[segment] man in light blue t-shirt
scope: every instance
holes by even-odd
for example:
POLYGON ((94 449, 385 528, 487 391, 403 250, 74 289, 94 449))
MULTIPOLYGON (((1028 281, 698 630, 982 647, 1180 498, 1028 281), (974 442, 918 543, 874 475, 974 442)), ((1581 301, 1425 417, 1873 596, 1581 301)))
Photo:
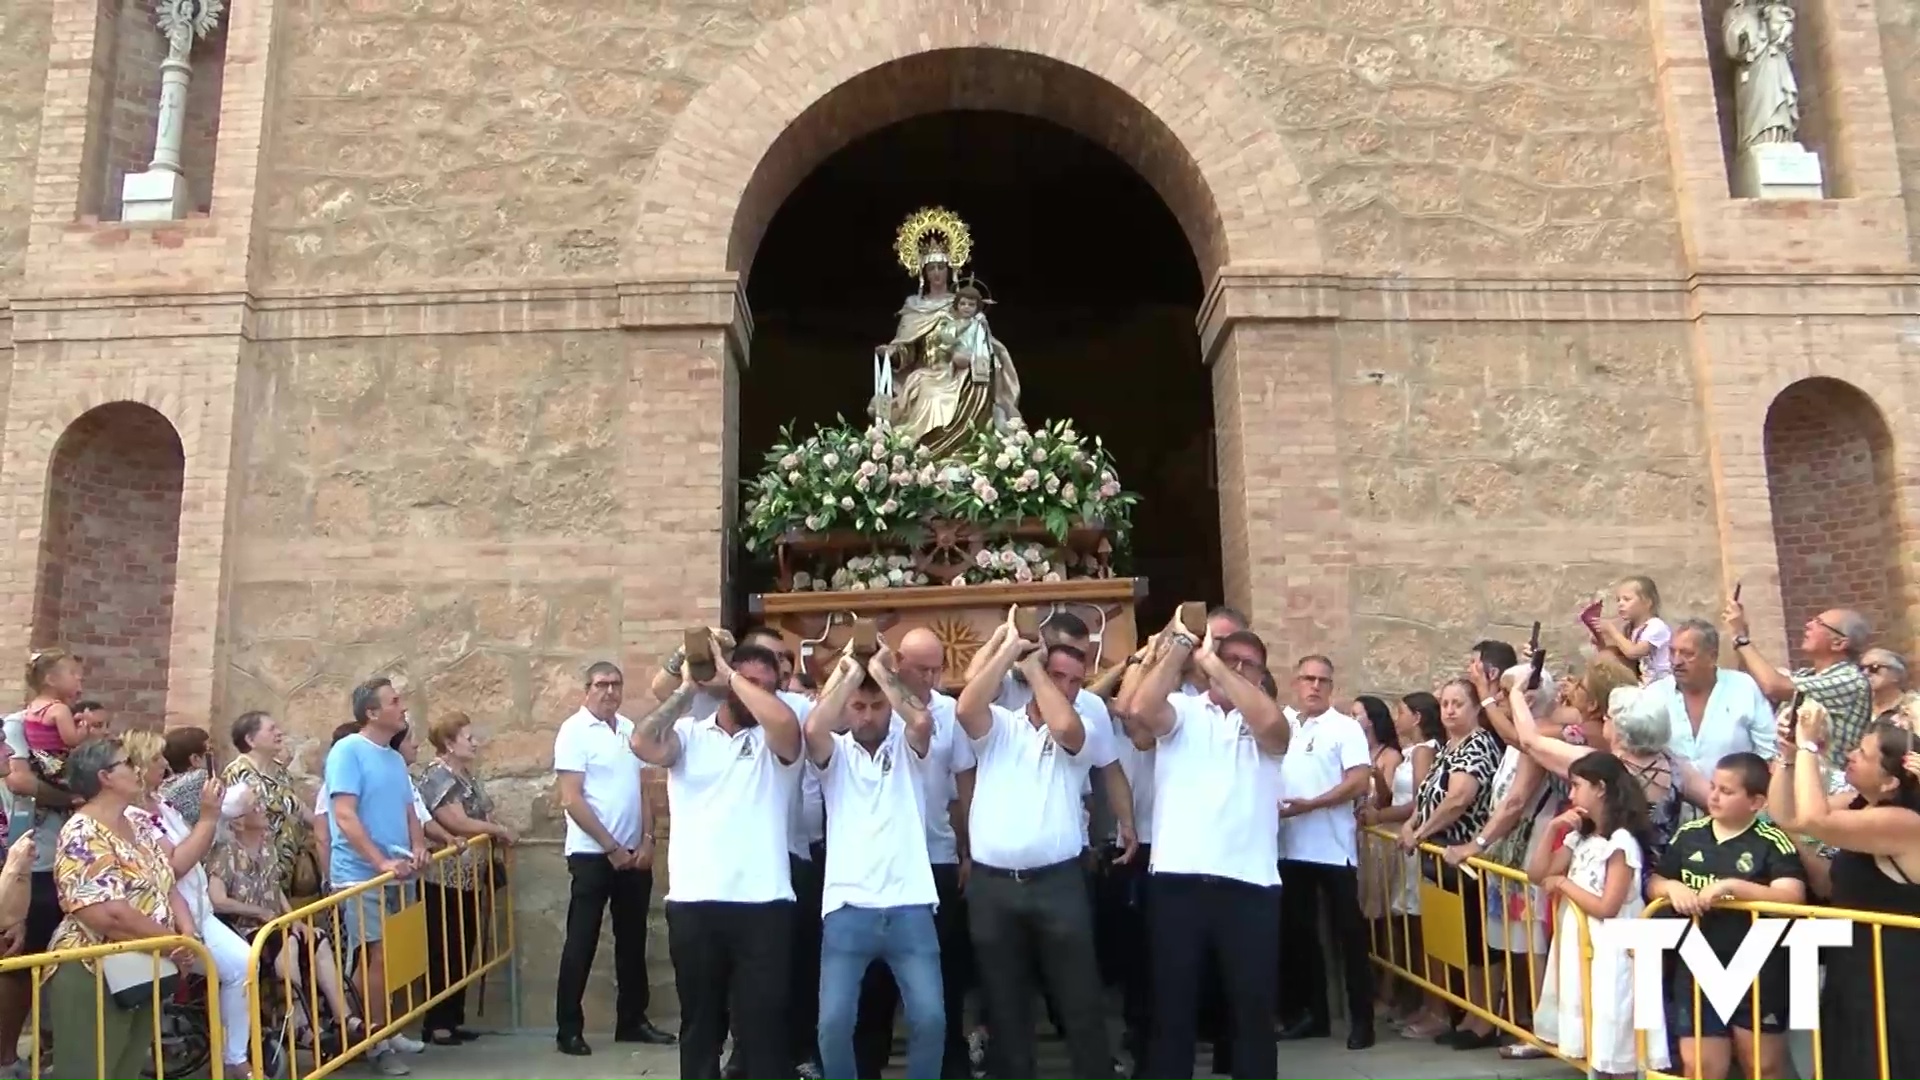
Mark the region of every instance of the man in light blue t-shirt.
MULTIPOLYGON (((403 758, 391 745, 408 721, 399 693, 388 678, 374 678, 355 688, 352 699, 353 714, 363 729, 333 744, 325 763, 324 786, 330 797, 330 875, 332 891, 341 894, 387 873, 404 882, 427 864, 425 836, 413 809, 413 787, 403 758)), ((385 915, 399 912, 403 897, 401 883, 362 891, 344 901, 340 909, 342 933, 348 948, 363 947, 368 951, 360 991, 369 1013, 364 1021, 371 1032, 387 1025, 389 996, 385 981, 382 941, 385 915)), ((370 1057, 377 1070, 388 1075, 404 1075, 408 1070, 394 1057, 397 1049, 413 1050, 413 1044, 396 1047, 391 1039, 376 1045, 370 1057)))

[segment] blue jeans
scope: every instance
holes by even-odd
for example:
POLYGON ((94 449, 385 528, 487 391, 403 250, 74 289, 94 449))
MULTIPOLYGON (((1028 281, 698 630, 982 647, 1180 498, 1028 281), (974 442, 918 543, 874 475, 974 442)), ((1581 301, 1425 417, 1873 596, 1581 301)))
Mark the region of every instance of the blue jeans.
POLYGON ((941 1074, 945 1029, 945 1010, 939 944, 931 905, 880 908, 839 907, 823 919, 818 1038, 823 1074, 835 1080, 850 1080, 857 1075, 853 1039, 863 974, 874 960, 886 962, 899 989, 909 1031, 906 1076, 909 1080, 938 1080, 941 1074))

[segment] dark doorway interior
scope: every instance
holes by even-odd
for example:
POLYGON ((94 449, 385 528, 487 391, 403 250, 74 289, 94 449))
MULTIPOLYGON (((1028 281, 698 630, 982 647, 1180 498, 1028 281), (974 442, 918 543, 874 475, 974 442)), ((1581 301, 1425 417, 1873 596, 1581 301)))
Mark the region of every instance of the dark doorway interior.
MULTIPOLYGON (((1123 484, 1141 493, 1130 558, 1122 570, 1151 581, 1142 626, 1157 626, 1183 598, 1221 599, 1219 515, 1212 463, 1213 398, 1193 326, 1203 287, 1185 234, 1151 187, 1113 154, 1063 127, 1020 115, 990 112, 946 112, 904 121, 859 140, 830 157, 795 190, 773 219, 752 264, 747 291, 755 322, 752 358, 741 396, 741 472, 751 476, 784 423, 805 431, 837 415, 862 419, 871 389, 871 349, 891 335, 894 314, 915 285, 893 258, 893 233, 904 216, 923 205, 945 205, 969 223, 975 244, 972 266, 997 302, 990 312, 996 334, 1007 344, 1022 380, 1022 413, 1032 422, 1070 417, 1082 431, 1101 436, 1117 458, 1123 484)), ((734 606, 769 584, 768 570, 735 552, 734 606)))

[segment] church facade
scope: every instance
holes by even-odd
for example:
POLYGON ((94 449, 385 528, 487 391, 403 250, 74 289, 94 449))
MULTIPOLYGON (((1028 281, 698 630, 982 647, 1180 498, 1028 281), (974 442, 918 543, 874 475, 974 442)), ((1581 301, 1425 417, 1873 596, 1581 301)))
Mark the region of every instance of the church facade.
POLYGON ((7 536, 0 656, 62 640, 88 656, 90 685, 125 714, 219 728, 243 709, 268 708, 313 740, 346 718, 348 688, 375 670, 403 676, 415 715, 460 708, 482 725, 516 817, 557 825, 544 791, 554 725, 576 702, 583 663, 612 655, 628 665, 629 705, 682 626, 720 618, 743 463, 736 427, 757 333, 746 289, 759 244, 784 200, 832 153, 889 124, 958 108, 1035 116, 1101 145, 1148 182, 1179 224, 1204 282, 1191 330, 1212 396, 1222 598, 1248 609, 1279 655, 1330 651, 1347 692, 1427 687, 1475 638, 1549 619, 1548 643, 1573 648, 1573 610, 1624 572, 1653 575, 1672 614, 1715 613, 1736 578, 1768 655, 1787 658, 1788 626, 1835 602, 1861 607, 1897 648, 1910 642, 1920 382, 1920 15, 1904 0, 1857 5, 1798 0, 1794 144, 1816 161, 1811 198, 1735 197, 1749 169, 1739 77, 1724 0, 686 0, 248 0, 190 39, 191 83, 161 105, 160 70, 170 46, 146 0, 0 0, 0 528, 7 536), (180 212, 149 221, 135 198, 171 109, 179 109, 180 212))

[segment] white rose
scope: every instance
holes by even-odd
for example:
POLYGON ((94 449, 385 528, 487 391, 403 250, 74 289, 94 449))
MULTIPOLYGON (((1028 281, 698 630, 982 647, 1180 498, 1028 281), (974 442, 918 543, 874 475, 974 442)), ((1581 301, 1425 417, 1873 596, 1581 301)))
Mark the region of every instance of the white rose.
POLYGON ((837 467, 840 461, 839 457, 836 453, 828 452, 822 459, 822 463, 826 468, 831 469, 837 467))
POLYGON ((1025 552, 1025 556, 1029 562, 1039 560, 1043 557, 1044 552, 1038 544, 1029 544, 1025 552))
POLYGON ((890 584, 897 586, 902 585, 906 583, 906 575, 904 571, 898 568, 890 569, 887 575, 887 579, 890 584))
POLYGON ((868 587, 867 583, 863 580, 857 579, 853 579, 848 587, 848 591, 865 591, 868 587))
POLYGON ((855 506, 852 496, 843 496, 840 500, 839 504, 842 509, 851 510, 855 506))
POLYGON ((874 442, 871 447, 869 455, 873 461, 877 462, 885 460, 888 455, 886 446, 881 442, 874 442))
POLYGON ((1051 475, 1046 478, 1045 485, 1045 490, 1050 494, 1057 494, 1061 485, 1061 479, 1056 475, 1051 475))
POLYGON ((910 576, 911 584, 924 586, 928 584, 930 579, 926 573, 915 571, 910 576))
POLYGON ((883 502, 879 508, 878 512, 883 515, 890 515, 894 513, 898 510, 898 505, 896 500, 889 498, 883 502))
POLYGON ((854 485, 857 491, 866 492, 871 486, 868 478, 864 476, 859 476, 855 478, 854 485))
POLYGON ((825 523, 820 517, 813 515, 808 515, 805 520, 806 528, 811 531, 818 531, 822 529, 825 523))
POLYGON ((998 497, 998 493, 990 486, 986 486, 980 490, 979 494, 981 499, 984 503, 991 504, 997 501, 998 497))
POLYGON ((1033 486, 1025 474, 1015 479, 1013 486, 1016 491, 1023 492, 1028 490, 1033 486))
POLYGON ((1046 458, 1046 452, 1042 449, 1037 447, 1032 451, 1031 460, 1036 463, 1044 462, 1046 458))
POLYGON ((954 576, 949 583, 954 586, 963 586, 969 583, 966 573, 963 572, 954 576))
POLYGON ((1077 491, 1075 487, 1072 483, 1066 483, 1062 488, 1060 493, 1063 498, 1070 503, 1076 500, 1077 496, 1077 491))
POLYGON ((1064 580, 1061 574, 1056 571, 1049 571, 1042 576, 1041 581, 1051 583, 1059 582, 1064 580))
POLYGON ((790 484, 798 484, 802 478, 802 474, 797 470, 788 473, 787 479, 790 484))
POLYGON ((874 589, 884 589, 888 587, 889 579, 884 575, 875 575, 870 580, 870 586, 874 589))
POLYGON ((812 587, 813 580, 812 575, 804 571, 797 571, 793 576, 792 582, 794 590, 806 590, 812 587))
POLYGON ((850 579, 850 575, 848 571, 844 566, 835 570, 831 577, 831 582, 834 588, 843 588, 850 579))
POLYGON ((994 464, 995 468, 1002 470, 1009 468, 1012 463, 1012 458, 1003 452, 994 459, 994 464))
POLYGON ((891 458, 891 468, 896 471, 904 470, 907 466, 908 462, 904 455, 896 454, 891 458))
POLYGON ((996 564, 996 558, 995 553, 989 550, 982 550, 975 556, 975 561, 982 569, 990 569, 996 564))
POLYGON ((1027 566, 1021 565, 1015 569, 1014 574, 1015 580, 1019 582, 1031 582, 1033 579, 1033 573, 1027 566))
POLYGON ((798 457, 791 453, 784 456, 779 463, 779 468, 790 470, 796 469, 798 464, 798 457))

